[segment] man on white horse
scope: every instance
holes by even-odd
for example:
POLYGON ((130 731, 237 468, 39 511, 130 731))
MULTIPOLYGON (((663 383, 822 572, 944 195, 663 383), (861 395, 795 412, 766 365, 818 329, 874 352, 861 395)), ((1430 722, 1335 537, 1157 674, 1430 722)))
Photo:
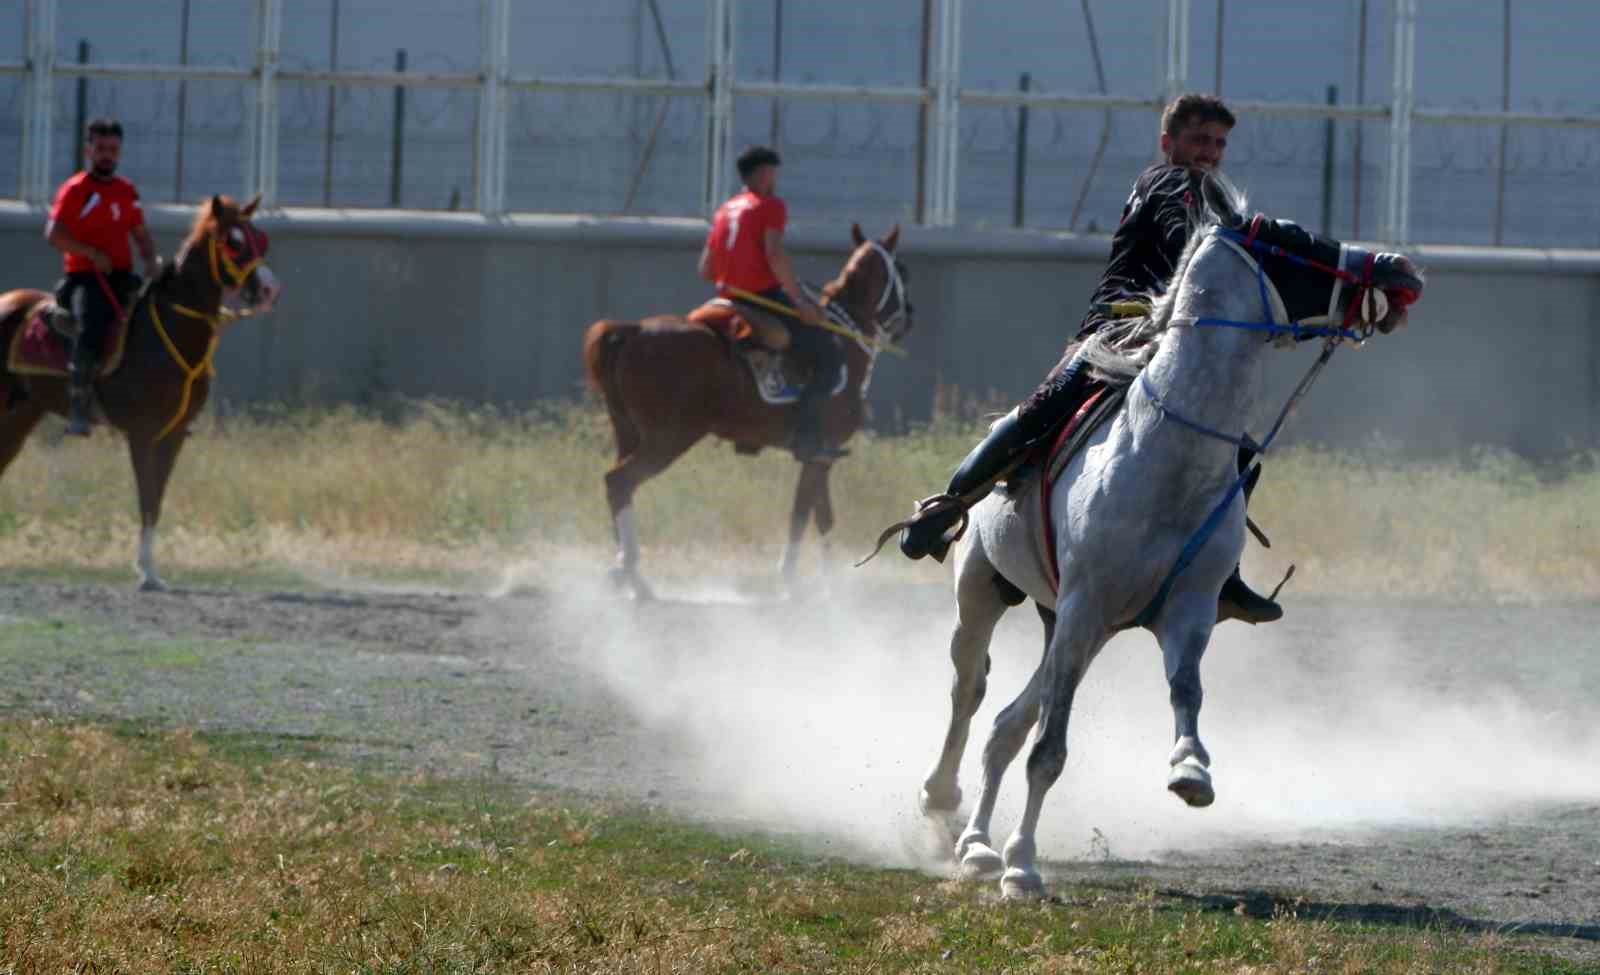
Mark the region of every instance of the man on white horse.
MULTIPOLYGON (((1164 288, 1184 250, 1203 203, 1200 182, 1205 174, 1220 167, 1236 117, 1218 97, 1186 93, 1169 104, 1162 114, 1160 140, 1163 161, 1147 168, 1136 180, 1113 238, 1110 260, 1093 295, 1091 307, 1067 353, 1037 389, 1001 420, 958 466, 944 494, 923 501, 919 514, 901 531, 900 548, 913 560, 931 554, 941 560, 952 540, 949 536, 964 512, 1019 454, 1048 437, 1079 407, 1090 381, 1090 367, 1073 353, 1077 343, 1115 316, 1114 305, 1121 302, 1144 302, 1164 288)), ((1279 619, 1283 612, 1277 603, 1250 590, 1236 569, 1220 592, 1220 615, 1256 623, 1279 619)))

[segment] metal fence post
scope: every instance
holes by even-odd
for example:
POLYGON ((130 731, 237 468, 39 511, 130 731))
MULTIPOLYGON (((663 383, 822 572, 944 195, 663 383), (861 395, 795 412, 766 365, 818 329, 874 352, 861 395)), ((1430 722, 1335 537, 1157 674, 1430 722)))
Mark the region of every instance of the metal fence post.
MULTIPOLYGON (((391 145, 389 205, 393 207, 400 207, 403 195, 404 138, 406 103, 406 89, 404 85, 395 85, 393 95, 394 100, 391 145)), ((404 74, 407 67, 407 50, 403 48, 396 50, 395 74, 404 74)))
POLYGON ((246 174, 247 192, 260 192, 263 207, 276 206, 279 137, 277 76, 281 38, 281 13, 280 0, 256 0, 253 30, 256 55, 254 72, 256 87, 248 115, 246 174))
POLYGON ((938 47, 935 62, 934 85, 932 190, 926 223, 932 226, 949 226, 955 223, 959 145, 959 65, 961 18, 961 0, 938 0, 938 47))
POLYGON ((1390 140, 1385 207, 1384 237, 1393 244, 1408 243, 1409 226, 1412 117, 1415 104, 1415 0, 1394 0, 1394 48, 1393 52, 1394 68, 1392 96, 1390 140))
MULTIPOLYGON (((68 172, 75 172, 83 166, 84 139, 88 120, 88 78, 80 76, 75 83, 75 125, 68 140, 68 172)), ((77 50, 77 63, 82 65, 89 63, 91 47, 86 39, 80 39, 77 50)))
POLYGON ((53 114, 53 73, 55 54, 56 0, 30 0, 27 48, 28 83, 21 193, 24 200, 34 204, 48 204, 50 196, 50 154, 53 114))
POLYGON ((480 91, 476 185, 476 208, 488 216, 499 216, 505 209, 507 108, 504 82, 508 72, 510 0, 484 0, 482 13, 484 30, 482 58, 484 79, 480 91))
POLYGON ((710 111, 708 121, 708 145, 705 186, 702 212, 708 217, 730 193, 728 172, 733 123, 733 82, 734 70, 733 5, 727 0, 708 0, 709 72, 710 111))
POLYGON ((1166 96, 1169 103, 1184 92, 1188 84, 1188 76, 1190 29, 1190 0, 1168 0, 1168 31, 1166 85, 1166 96))
MULTIPOLYGON (((1024 226, 1025 208, 1025 188, 1028 140, 1029 107, 1025 103, 1018 108, 1018 123, 1016 141, 1016 151, 1013 202, 1013 226, 1020 227, 1024 226)), ((1018 86, 1019 92, 1026 94, 1030 88, 1031 76, 1029 72, 1023 72, 1020 76, 1018 86)))

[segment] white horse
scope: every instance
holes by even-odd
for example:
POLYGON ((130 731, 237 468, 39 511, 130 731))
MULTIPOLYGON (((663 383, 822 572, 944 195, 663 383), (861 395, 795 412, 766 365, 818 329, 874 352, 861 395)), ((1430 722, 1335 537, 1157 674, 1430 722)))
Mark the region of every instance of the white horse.
POLYGON ((1244 504, 1236 489, 1238 441, 1262 387, 1263 332, 1219 323, 1306 323, 1325 315, 1338 325, 1392 331, 1422 288, 1421 274, 1408 260, 1313 237, 1291 224, 1255 220, 1246 239, 1241 196, 1209 177, 1204 196, 1216 224, 1196 228, 1167 293, 1156 301, 1151 316, 1094 337, 1085 351, 1105 378, 1130 384, 1123 409, 1091 436, 1050 489, 1059 585, 1050 578, 1037 485, 1007 497, 995 492, 976 505, 954 561, 957 620, 949 647, 953 663, 952 714, 941 755, 923 784, 920 804, 925 815, 943 817, 959 807, 958 768, 972 718, 985 694, 989 643, 1000 616, 1024 596, 1035 601, 1046 624, 1045 655, 1022 693, 999 714, 984 750, 982 792, 954 851, 968 876, 1001 876, 1002 893, 1011 897, 1043 894, 1034 838, 1045 796, 1065 766, 1067 722, 1076 689, 1099 650, 1120 630, 1141 624, 1154 633, 1162 651, 1176 726, 1167 788, 1193 806, 1208 806, 1215 796, 1197 721, 1202 697, 1199 665, 1215 624, 1220 589, 1241 556, 1246 528, 1244 504), (1024 814, 1000 855, 991 845, 991 819, 1002 776, 1037 721, 1038 735, 1027 762, 1028 792, 1024 814), (1139 351, 1127 352, 1129 337, 1153 339, 1139 351), (1186 547, 1193 560, 1173 574, 1186 547))

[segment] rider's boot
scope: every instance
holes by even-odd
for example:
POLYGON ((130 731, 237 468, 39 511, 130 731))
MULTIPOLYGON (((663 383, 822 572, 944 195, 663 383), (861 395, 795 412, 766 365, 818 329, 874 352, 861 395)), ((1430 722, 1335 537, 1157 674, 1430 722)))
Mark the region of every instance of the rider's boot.
MULTIPOLYGON (((1274 600, 1256 593, 1243 580, 1238 565, 1223 586, 1219 595, 1217 623, 1234 618, 1253 624, 1276 621, 1283 616, 1282 606, 1274 600)), ((1247 506, 1260 475, 1261 467, 1256 467, 1248 476, 1243 489, 1244 499, 1247 506)), ((1242 474, 1248 467, 1255 452, 1245 446, 1240 450, 1239 467, 1242 474)))
POLYGON ((902 529, 898 543, 903 554, 914 560, 929 555, 942 562, 953 539, 948 536, 963 520, 967 507, 976 500, 968 497, 998 478, 1016 455, 1052 432, 1066 411, 1073 409, 1090 378, 1088 366, 1076 357, 1021 406, 996 422, 982 441, 961 461, 943 494, 920 501, 918 514, 902 529))
POLYGON ((65 432, 69 435, 87 437, 91 434, 93 383, 96 361, 93 349, 81 337, 74 344, 69 369, 69 415, 65 432))

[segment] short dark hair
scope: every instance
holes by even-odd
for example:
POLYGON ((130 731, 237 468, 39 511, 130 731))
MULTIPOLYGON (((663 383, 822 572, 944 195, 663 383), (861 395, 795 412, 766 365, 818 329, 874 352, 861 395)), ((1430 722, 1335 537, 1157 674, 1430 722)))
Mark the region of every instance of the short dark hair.
POLYGON ((1161 116, 1161 130, 1163 134, 1175 138, 1185 129, 1192 125, 1213 122, 1220 123, 1231 129, 1236 123, 1236 118, 1221 99, 1213 95, 1194 93, 1187 93, 1179 96, 1166 106, 1161 116))
POLYGON ((113 136, 120 140, 123 136, 123 129, 119 121, 114 119, 101 117, 93 120, 88 123, 85 130, 84 142, 92 142, 95 138, 105 136, 113 136))
POLYGON ((745 149, 736 160, 737 169, 742 180, 748 180, 751 174, 759 167, 764 165, 781 166, 781 160, 777 152, 767 146, 752 146, 745 149))

